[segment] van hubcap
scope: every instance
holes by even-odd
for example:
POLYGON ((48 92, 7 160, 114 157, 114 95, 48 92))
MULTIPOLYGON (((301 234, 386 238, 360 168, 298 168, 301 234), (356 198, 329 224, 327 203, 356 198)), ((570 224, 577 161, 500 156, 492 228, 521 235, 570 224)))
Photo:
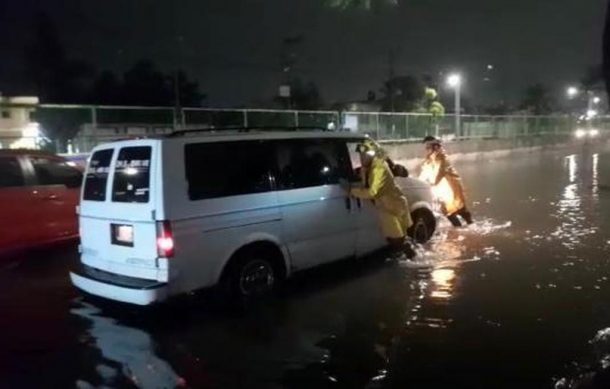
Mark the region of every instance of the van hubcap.
POLYGON ((417 242, 421 243, 426 241, 428 237, 428 229, 426 224, 424 220, 420 218, 418 218, 415 222, 414 231, 414 235, 413 233, 414 238, 417 242))
POLYGON ((270 291, 273 287, 274 281, 274 274, 272 266, 268 262, 261 260, 256 260, 248 263, 242 270, 239 283, 241 292, 245 295, 250 295, 263 294, 270 291))

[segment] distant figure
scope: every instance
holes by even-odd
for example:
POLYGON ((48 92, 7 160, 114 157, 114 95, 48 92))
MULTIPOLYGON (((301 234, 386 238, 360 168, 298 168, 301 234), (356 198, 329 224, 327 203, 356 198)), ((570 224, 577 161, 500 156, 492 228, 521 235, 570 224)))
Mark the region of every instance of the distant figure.
POLYGON ((423 142, 425 145, 426 157, 422 165, 421 170, 420 178, 433 186, 433 192, 442 204, 442 210, 453 226, 460 227, 462 224, 458 216, 460 216, 469 224, 473 223, 472 216, 466 205, 466 201, 461 178, 455 169, 448 160, 440 140, 432 136, 426 136, 423 142))
POLYGON ((375 141, 367 140, 357 146, 362 166, 360 173, 364 187, 351 189, 350 194, 355 197, 373 201, 378 212, 382 232, 393 250, 393 254, 399 259, 411 259, 415 257, 416 253, 407 241, 407 230, 413 224, 407 199, 394 181, 394 177, 387 162, 387 158, 382 148, 375 141))

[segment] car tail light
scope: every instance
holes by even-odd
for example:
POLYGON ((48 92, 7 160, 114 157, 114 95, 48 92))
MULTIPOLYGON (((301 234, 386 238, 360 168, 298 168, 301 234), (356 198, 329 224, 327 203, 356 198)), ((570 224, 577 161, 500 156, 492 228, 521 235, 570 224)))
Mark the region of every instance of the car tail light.
POLYGON ((174 256, 174 240, 171 227, 171 223, 168 221, 161 221, 156 223, 157 229, 157 249, 159 257, 170 258, 174 256))

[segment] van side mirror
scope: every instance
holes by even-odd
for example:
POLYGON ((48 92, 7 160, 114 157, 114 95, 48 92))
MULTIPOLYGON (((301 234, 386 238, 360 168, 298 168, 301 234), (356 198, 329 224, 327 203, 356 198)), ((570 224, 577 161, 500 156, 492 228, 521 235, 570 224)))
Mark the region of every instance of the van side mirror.
POLYGON ((80 171, 72 176, 71 176, 66 180, 65 184, 67 188, 79 188, 82 184, 83 179, 83 175, 80 171))

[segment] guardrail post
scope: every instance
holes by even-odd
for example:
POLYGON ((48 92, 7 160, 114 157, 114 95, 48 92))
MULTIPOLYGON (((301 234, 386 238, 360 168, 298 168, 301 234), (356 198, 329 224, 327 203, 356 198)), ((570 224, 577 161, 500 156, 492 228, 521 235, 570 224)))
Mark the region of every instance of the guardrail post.
POLYGON ((93 106, 90 108, 91 116, 91 120, 92 128, 95 129, 97 128, 97 111, 95 106, 93 106))
POLYGON ((377 113, 376 116, 376 139, 379 140, 380 138, 380 126, 379 117, 379 113, 377 113))
MULTIPOLYGON (((92 134, 97 135, 97 126, 98 122, 97 115, 97 109, 95 105, 90 108, 91 116, 92 134)), ((92 141, 89 139, 85 139, 86 146, 84 147, 88 150, 87 151, 91 150, 94 146, 92 141)))
MULTIPOLYGON (((475 137, 476 137, 480 136, 479 119, 479 115, 475 115, 474 118, 474 129, 475 137)), ((472 131, 471 132, 472 134, 472 131)))
POLYGON ((244 127, 248 127, 249 126, 248 121, 248 112, 245 108, 242 112, 242 116, 243 124, 244 127))
POLYGON ((406 131, 405 135, 405 139, 409 139, 409 119, 410 115, 408 113, 406 114, 405 115, 405 131, 406 131))
POLYGON ((294 119, 295 127, 298 127, 299 125, 298 111, 294 111, 294 119))

